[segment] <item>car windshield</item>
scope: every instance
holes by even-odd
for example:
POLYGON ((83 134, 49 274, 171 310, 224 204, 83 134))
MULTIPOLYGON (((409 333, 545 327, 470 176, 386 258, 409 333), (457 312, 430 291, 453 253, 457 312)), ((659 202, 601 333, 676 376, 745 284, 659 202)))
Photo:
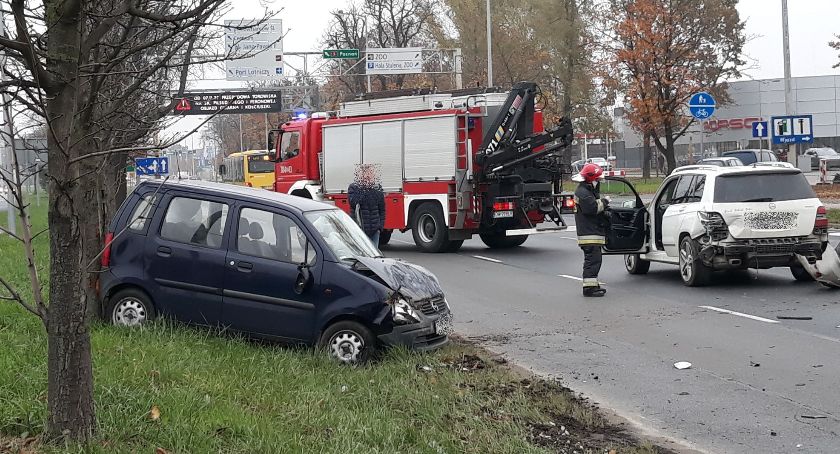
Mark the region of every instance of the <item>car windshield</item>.
POLYGON ((772 202, 816 198, 814 191, 803 174, 799 172, 775 172, 771 173, 757 173, 726 175, 718 177, 715 181, 714 202, 721 203, 772 202))
POLYGON ((739 152, 729 152, 725 154, 728 157, 733 157, 737 158, 745 165, 749 165, 754 163, 757 161, 756 156, 752 151, 743 151, 739 152))
POLYGON ((310 221, 325 241, 332 252, 341 260, 351 260, 361 257, 373 258, 382 257, 380 253, 360 227, 345 213, 337 208, 332 210, 317 211, 305 213, 305 217, 310 221))
POLYGON ((263 154, 257 155, 248 156, 248 171, 251 173, 270 173, 274 172, 274 163, 269 160, 268 154, 263 154))

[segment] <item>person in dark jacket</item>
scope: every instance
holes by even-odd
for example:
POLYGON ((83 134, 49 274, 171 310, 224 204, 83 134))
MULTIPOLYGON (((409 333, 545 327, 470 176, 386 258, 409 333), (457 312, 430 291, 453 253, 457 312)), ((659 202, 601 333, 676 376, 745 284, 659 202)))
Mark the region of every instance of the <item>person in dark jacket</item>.
POLYGON ((354 181, 348 188, 348 197, 352 216, 377 248, 381 232, 384 228, 385 218, 385 203, 384 192, 379 180, 378 173, 372 164, 361 164, 356 167, 354 181))
POLYGON ((605 295, 606 289, 600 287, 598 276, 602 262, 602 252, 601 248, 606 242, 607 218, 605 212, 609 207, 609 198, 600 196, 598 185, 603 178, 603 169, 596 164, 590 163, 585 165, 572 180, 580 182, 575 192, 575 199, 576 205, 575 220, 578 243, 584 254, 583 271, 583 296, 588 297, 601 297, 605 295))

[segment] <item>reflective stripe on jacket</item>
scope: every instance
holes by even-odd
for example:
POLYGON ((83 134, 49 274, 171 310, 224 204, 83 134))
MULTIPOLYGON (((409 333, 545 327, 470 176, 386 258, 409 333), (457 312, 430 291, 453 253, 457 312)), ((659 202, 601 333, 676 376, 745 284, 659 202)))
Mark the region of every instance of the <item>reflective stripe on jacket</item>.
POLYGON ((603 213, 606 207, 600 198, 600 194, 597 188, 590 183, 585 182, 581 182, 578 186, 575 192, 576 211, 575 216, 576 229, 579 245, 604 245, 606 242, 606 229, 604 224, 603 213))

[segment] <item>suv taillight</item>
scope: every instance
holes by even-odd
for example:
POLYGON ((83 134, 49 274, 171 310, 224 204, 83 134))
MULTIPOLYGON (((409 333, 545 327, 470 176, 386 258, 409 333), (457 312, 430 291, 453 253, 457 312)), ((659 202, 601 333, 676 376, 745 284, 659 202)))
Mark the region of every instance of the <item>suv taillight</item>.
POLYGON ((727 225, 722 215, 716 212, 697 212, 699 219, 706 230, 709 237, 713 240, 718 241, 726 239, 729 234, 727 225))
POLYGON ((101 256, 101 267, 106 268, 110 266, 111 250, 111 244, 114 238, 114 232, 108 232, 105 237, 105 244, 104 249, 101 256))
POLYGON ((827 231, 829 224, 826 207, 822 206, 817 207, 817 212, 815 220, 814 229, 815 233, 824 233, 824 231, 827 231))

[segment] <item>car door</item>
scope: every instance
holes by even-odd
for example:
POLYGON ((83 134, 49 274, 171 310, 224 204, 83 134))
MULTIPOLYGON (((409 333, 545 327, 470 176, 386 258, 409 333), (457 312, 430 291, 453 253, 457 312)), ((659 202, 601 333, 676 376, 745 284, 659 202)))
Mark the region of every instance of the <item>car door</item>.
POLYGON ((690 214, 688 205, 692 199, 691 189, 694 181, 695 175, 681 175, 677 182, 670 203, 662 215, 661 230, 662 245, 667 255, 672 256, 676 256, 677 252, 677 241, 679 237, 680 228, 686 215, 690 214))
POLYGON ((607 196, 611 199, 608 213, 608 220, 607 241, 602 250, 604 254, 643 253, 647 251, 647 240, 649 231, 648 222, 649 216, 643 202, 633 186, 627 180, 617 177, 607 177, 604 182, 599 185, 601 196, 607 196))
POLYGON ((225 272, 225 235, 229 228, 229 205, 225 199, 188 193, 167 193, 161 202, 166 210, 159 210, 153 221, 155 232, 146 243, 145 256, 146 275, 150 278, 151 295, 161 312, 184 322, 214 326, 218 321, 222 304, 221 285, 225 272))
POLYGON ((236 330, 295 341, 312 342, 315 334, 315 304, 317 300, 321 266, 320 259, 308 236, 308 232, 297 217, 285 211, 254 204, 241 204, 234 218, 237 227, 229 242, 223 296, 222 323, 236 330), (300 295, 295 292, 295 282, 305 262, 313 277, 312 285, 300 295))

